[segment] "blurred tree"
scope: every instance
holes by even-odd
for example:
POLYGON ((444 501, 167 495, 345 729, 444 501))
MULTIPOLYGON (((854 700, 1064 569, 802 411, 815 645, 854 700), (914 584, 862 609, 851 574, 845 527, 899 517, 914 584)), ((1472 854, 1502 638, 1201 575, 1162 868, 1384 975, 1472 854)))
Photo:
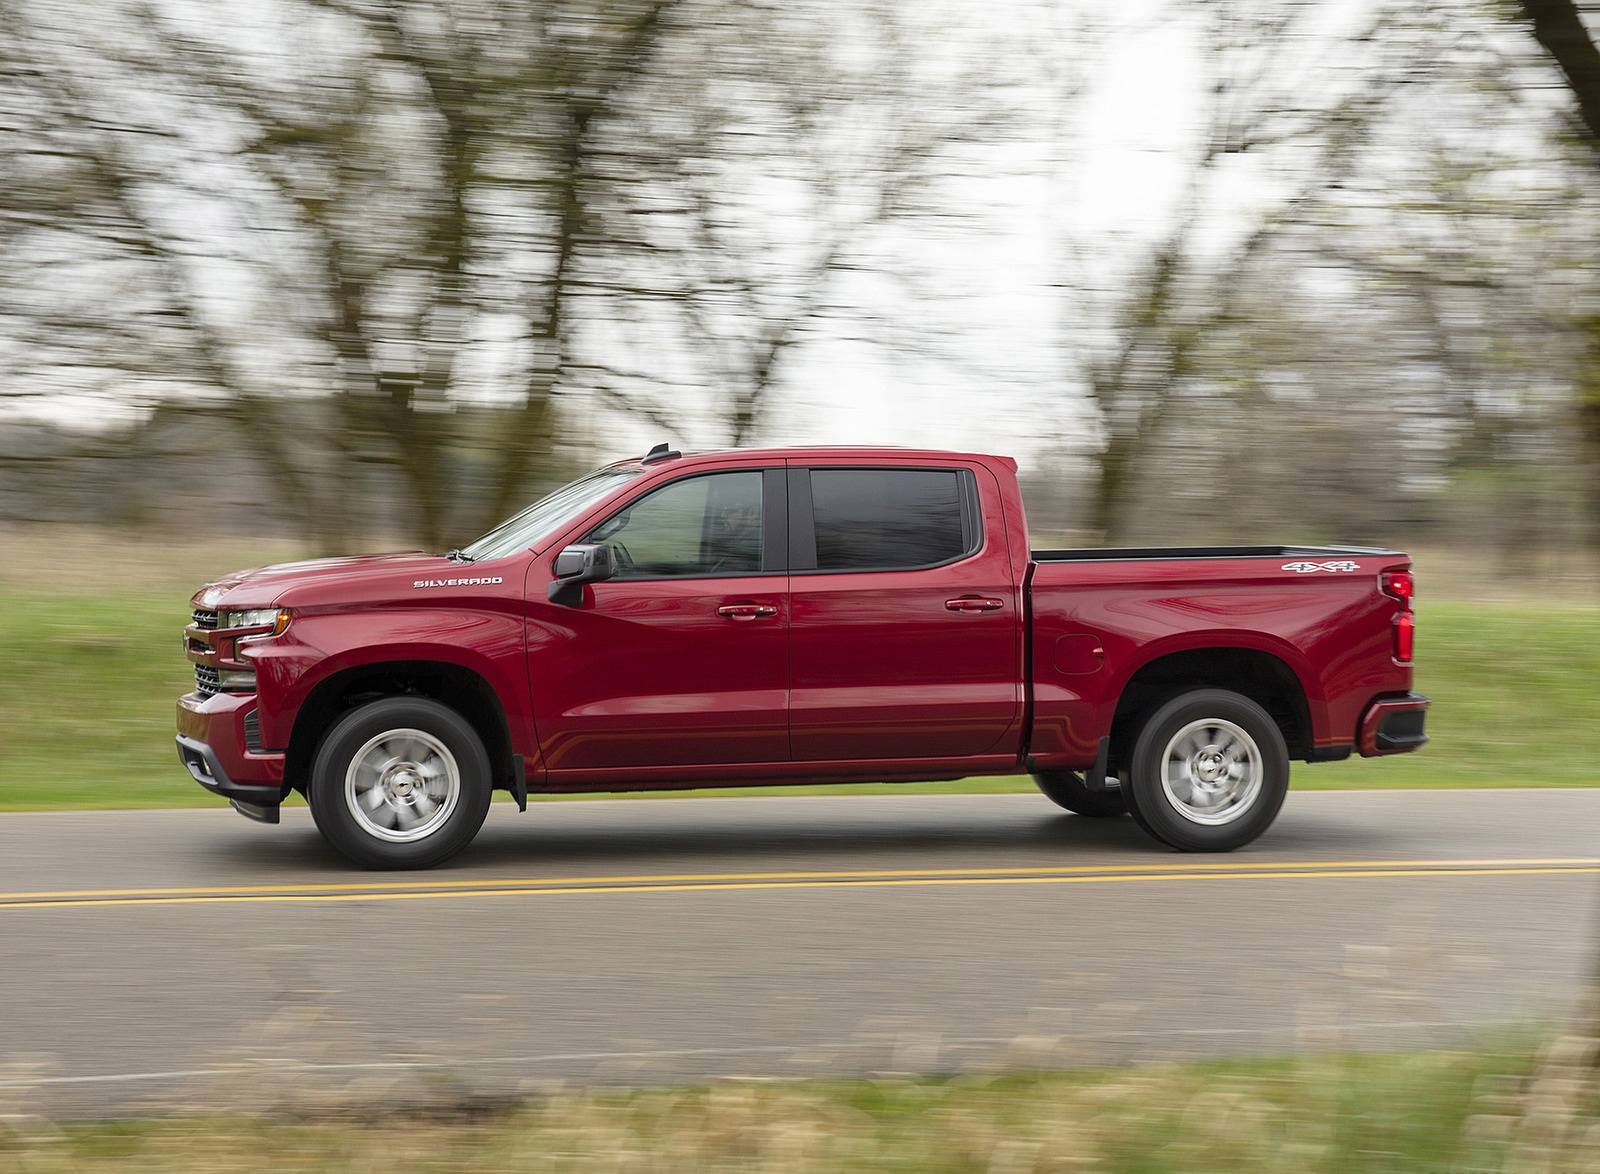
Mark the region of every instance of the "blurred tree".
POLYGON ((737 447, 770 430, 783 393, 796 390, 785 378, 791 357, 806 345, 848 338, 897 354, 935 355, 947 367, 969 362, 927 313, 927 303, 949 297, 918 254, 948 246, 957 226, 982 222, 989 161, 981 155, 1020 138, 1022 96, 1003 68, 1018 40, 1010 11, 999 29, 965 5, 867 0, 830 8, 825 23, 806 5, 735 2, 696 9, 695 57, 677 53, 629 96, 632 113, 662 160, 647 203, 611 206, 601 224, 610 240, 628 243, 627 314, 654 350, 651 377, 611 364, 604 373, 622 403, 672 429, 708 432, 737 447), (720 68, 703 68, 707 53, 720 68))
POLYGON ((1573 456, 1567 390, 1573 348, 1561 342, 1574 279, 1571 262, 1592 238, 1592 218, 1570 170, 1548 166, 1538 135, 1529 132, 1539 98, 1526 92, 1527 56, 1502 23, 1488 14, 1433 29, 1411 18, 1388 31, 1415 59, 1367 135, 1359 157, 1279 234, 1274 257, 1283 298, 1256 296, 1242 326, 1256 333, 1276 320, 1292 340, 1242 355, 1241 366, 1261 368, 1269 384, 1287 379, 1315 395, 1275 394, 1255 416, 1278 436, 1258 462, 1274 488, 1269 498, 1324 534, 1387 540, 1373 506, 1388 503, 1390 522, 1409 522, 1410 541, 1450 541, 1497 547, 1520 562, 1575 539, 1575 504, 1556 468, 1570 468, 1573 456), (1315 502, 1297 490, 1291 469, 1326 467, 1331 460, 1344 464, 1344 487, 1319 477, 1315 502), (1320 416, 1314 444, 1274 424, 1320 416))
POLYGON ((1583 18, 1583 11, 1594 11, 1593 5, 1580 4, 1573 0, 1517 0, 1522 18, 1530 24, 1535 37, 1560 69, 1577 105, 1577 121, 1575 128, 1579 137, 1600 161, 1600 51, 1583 18))
MULTIPOLYGON (((1188 30, 1201 76, 1189 121, 1173 119, 1174 130, 1189 128, 1188 144, 1177 149, 1179 182, 1161 224, 1136 237, 1125 233, 1119 249, 1088 241, 1070 224, 1063 232, 1066 348, 1070 381, 1090 398, 1099 415, 1098 494, 1087 527, 1105 543, 1127 538, 1149 455, 1186 395, 1200 389, 1212 399, 1252 383, 1237 350, 1226 350, 1226 368, 1214 362, 1224 353, 1209 343, 1238 316, 1256 267, 1281 233, 1316 196, 1346 180, 1368 130, 1402 75, 1390 57, 1374 52, 1386 15, 1330 29, 1327 6, 1301 0, 1240 0, 1225 3, 1175 4, 1167 15, 1188 30)), ((1250 471, 1240 460, 1224 460, 1216 474, 1236 480, 1250 471)), ((1236 453, 1238 437, 1222 439, 1236 453)))
POLYGON ((513 511, 552 441, 551 403, 570 358, 571 323, 594 247, 590 208, 608 190, 638 179, 633 162, 609 134, 608 117, 618 95, 647 68, 676 0, 559 0, 533 5, 314 1, 298 12, 288 3, 278 15, 282 51, 305 51, 326 70, 320 78, 275 79, 216 68, 216 46, 166 26, 161 39, 167 60, 185 65, 191 82, 243 125, 238 155, 290 208, 300 262, 286 287, 313 293, 314 302, 291 310, 338 371, 335 441, 339 463, 376 458, 398 466, 413 497, 407 529, 436 547, 461 522, 478 529, 513 511), (499 318, 509 356, 495 383, 503 399, 495 433, 470 437, 473 460, 465 462, 445 412, 460 402, 462 352, 490 316, 499 318), (455 464, 477 464, 477 486, 450 477, 455 464), (475 487, 466 516, 454 516, 453 502, 475 487))
MULTIPOLYGON (((1594 169, 1600 170, 1600 51, 1581 14, 1590 7, 1571 0, 1517 0, 1518 10, 1540 44, 1561 71, 1577 107, 1573 130, 1594 169)), ((1577 425, 1585 450, 1592 545, 1600 549, 1600 312, 1574 315, 1574 327, 1583 348, 1575 373, 1577 425)), ((1600 1069, 1600 922, 1594 928, 1587 1006, 1582 1010, 1590 1046, 1590 1067, 1600 1069)))
MULTIPOLYGON (((1528 61, 1496 14, 1247 0, 1239 4, 1173 6, 1203 75, 1195 105, 1146 133, 1180 159, 1167 170, 1176 193, 1141 230, 1092 236, 1070 221, 1063 233, 1067 378, 1097 406, 1100 434, 1082 448, 1097 461, 1101 492, 1085 527, 1106 541, 1260 537, 1266 524, 1276 533, 1389 541, 1452 511, 1444 492, 1454 467, 1484 471, 1473 515, 1460 514, 1467 539, 1527 545, 1568 540, 1573 509, 1564 484, 1544 471, 1571 453, 1565 392, 1576 358, 1566 328, 1581 282, 1573 258, 1589 255, 1593 203, 1529 133, 1528 61)), ((1082 169, 1067 155, 1068 178, 1082 169)))
POLYGON ((993 71, 959 5, 911 5, 892 0, 778 6, 762 0, 452 0, 288 0, 203 8, 130 0, 89 23, 75 0, 0 0, 0 99, 22 133, 0 147, 24 182, 0 196, 0 359, 14 358, 13 384, 81 389, 93 370, 113 399, 139 380, 147 403, 187 389, 222 393, 252 454, 271 468, 291 511, 331 547, 374 525, 373 486, 403 487, 391 525, 434 546, 512 512, 555 443, 557 401, 587 395, 692 433, 685 411, 697 405, 736 444, 750 440, 780 379, 780 358, 826 317, 880 340, 897 327, 841 300, 839 279, 871 270, 907 275, 913 266, 881 249, 886 225, 950 212, 920 201, 958 167, 953 157, 997 128, 990 107, 964 102, 993 71), (26 271, 34 257, 62 269, 62 281, 45 290, 26 271))
MULTIPOLYGON (((1516 0, 1520 16, 1530 27, 1533 35, 1559 69, 1577 107, 1570 127, 1592 167, 1600 171, 1600 47, 1583 18, 1584 12, 1595 12, 1594 6, 1570 0, 1516 0)), ((1588 493, 1592 544, 1600 549, 1600 311, 1574 314, 1573 327, 1582 343, 1583 356, 1576 369, 1576 402, 1578 431, 1584 443, 1589 489, 1588 493)))
POLYGON ((6 321, 26 324, 13 350, 48 365, 37 344, 49 333, 67 365, 103 364, 109 379, 125 378, 150 337, 168 340, 150 359, 150 380, 225 390, 249 448, 270 462, 294 510, 331 545, 359 526, 358 468, 367 461, 398 469, 407 491, 399 526, 437 547, 461 523, 480 526, 510 511, 551 441, 550 398, 561 381, 587 254, 593 250, 589 209, 601 190, 636 179, 606 120, 614 100, 646 67, 676 0, 612 0, 426 5, 397 0, 289 0, 259 9, 125 7, 111 23, 88 22, 80 5, 6 0, 0 18, 12 109, 23 111, 32 133, 9 150, 40 183, 0 211, 44 257, 88 256, 77 272, 83 306, 34 297, 10 299, 6 321), (501 329, 500 426, 465 455, 449 416, 470 376, 460 369, 464 350, 490 321, 501 329), (143 305, 119 305, 85 276, 141 269, 143 305), (324 405, 282 395, 308 372, 333 394, 324 405))
MULTIPOLYGON (((140 124, 124 105, 101 106, 91 91, 127 80, 110 61, 96 61, 98 45, 87 48, 76 69, 55 68, 54 54, 73 42, 62 12, 0 0, 0 169, 7 179, 0 189, 0 375, 8 400, 66 397, 87 418, 146 408, 184 386, 230 387, 236 384, 228 353, 191 294, 185 271, 194 260, 150 208, 150 176, 133 152, 142 137, 172 142, 176 133, 140 124)), ((261 437, 260 451, 275 455, 281 437, 275 431, 261 437)))

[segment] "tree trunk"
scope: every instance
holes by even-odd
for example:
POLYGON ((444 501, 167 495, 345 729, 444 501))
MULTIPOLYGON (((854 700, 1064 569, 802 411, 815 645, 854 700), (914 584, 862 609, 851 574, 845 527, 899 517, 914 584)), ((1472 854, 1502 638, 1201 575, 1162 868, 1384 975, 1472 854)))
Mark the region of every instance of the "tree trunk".
POLYGON ((1584 472, 1582 491, 1586 514, 1590 549, 1600 553, 1600 314, 1583 319, 1584 350, 1576 385, 1576 424, 1584 472))
MULTIPOLYGON (((1600 52, 1582 20, 1579 7, 1573 0, 1518 0, 1522 17, 1531 24, 1533 35, 1563 73, 1576 102, 1581 125, 1580 137, 1589 149, 1596 171, 1600 174, 1600 52)), ((1592 550, 1600 550, 1600 317, 1588 317, 1579 323, 1586 344, 1577 384, 1577 419, 1585 466, 1584 473, 1592 550)), ((1589 987, 1582 1012, 1585 1024, 1584 1033, 1591 1038, 1600 1037, 1600 932, 1595 932, 1589 987)), ((1600 1069, 1600 1049, 1592 1058, 1592 1065, 1600 1069)))
POLYGON ((1561 70, 1577 103, 1582 126, 1582 137, 1595 156, 1595 163, 1600 166, 1600 53, 1581 18, 1579 6, 1571 0, 1518 0, 1522 15, 1532 26, 1532 33, 1561 70))
POLYGON ((1121 537, 1132 492, 1131 473, 1139 445, 1135 437, 1114 432, 1109 436, 1105 449, 1099 454, 1097 462, 1099 468, 1098 489, 1090 525, 1099 544, 1111 546, 1121 537))

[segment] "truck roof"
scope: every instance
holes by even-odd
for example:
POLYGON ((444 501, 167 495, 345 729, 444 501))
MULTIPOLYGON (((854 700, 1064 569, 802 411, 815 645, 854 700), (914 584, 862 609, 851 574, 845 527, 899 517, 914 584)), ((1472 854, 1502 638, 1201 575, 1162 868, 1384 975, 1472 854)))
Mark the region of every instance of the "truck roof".
POLYGON ((877 445, 807 445, 781 447, 698 450, 682 453, 647 454, 614 462, 609 467, 623 467, 653 464, 670 459, 674 462, 703 463, 730 458, 780 460, 802 460, 846 457, 867 462, 902 460, 908 458, 923 460, 963 460, 999 464, 1015 472, 1018 466, 1013 458, 992 454, 949 450, 877 445))

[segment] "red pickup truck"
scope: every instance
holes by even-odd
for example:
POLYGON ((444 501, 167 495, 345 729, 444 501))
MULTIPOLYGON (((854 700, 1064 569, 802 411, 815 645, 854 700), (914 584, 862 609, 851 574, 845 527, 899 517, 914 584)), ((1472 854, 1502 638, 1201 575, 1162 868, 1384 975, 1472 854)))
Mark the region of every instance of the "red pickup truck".
POLYGON ((291 789, 305 794, 320 832, 348 859, 373 868, 425 868, 454 856, 478 833, 495 789, 507 790, 524 810, 528 792, 592 792, 756 784, 929 780, 1029 772, 1051 801, 1085 816, 1132 815, 1152 836, 1180 850, 1233 850, 1269 827, 1287 792, 1290 758, 1314 762, 1409 751, 1423 745, 1427 699, 1411 691, 1414 620, 1409 557, 1379 548, 1286 546, 1032 551, 1014 462, 1004 457, 918 450, 815 448, 682 454, 660 447, 572 482, 461 550, 319 560, 236 572, 199 590, 185 637, 197 687, 178 701, 179 757, 197 781, 252 818, 272 823, 291 789))

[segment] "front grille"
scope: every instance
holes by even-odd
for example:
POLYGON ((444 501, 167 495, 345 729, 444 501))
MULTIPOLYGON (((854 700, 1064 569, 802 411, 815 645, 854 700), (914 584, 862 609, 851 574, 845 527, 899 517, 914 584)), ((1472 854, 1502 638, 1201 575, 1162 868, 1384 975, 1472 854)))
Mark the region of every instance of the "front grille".
POLYGON ((219 614, 216 610, 204 609, 194 609, 191 614, 194 625, 202 629, 216 629, 219 625, 219 614))
POLYGON ((195 665, 196 692, 203 697, 214 696, 222 691, 219 669, 203 665, 195 665))

